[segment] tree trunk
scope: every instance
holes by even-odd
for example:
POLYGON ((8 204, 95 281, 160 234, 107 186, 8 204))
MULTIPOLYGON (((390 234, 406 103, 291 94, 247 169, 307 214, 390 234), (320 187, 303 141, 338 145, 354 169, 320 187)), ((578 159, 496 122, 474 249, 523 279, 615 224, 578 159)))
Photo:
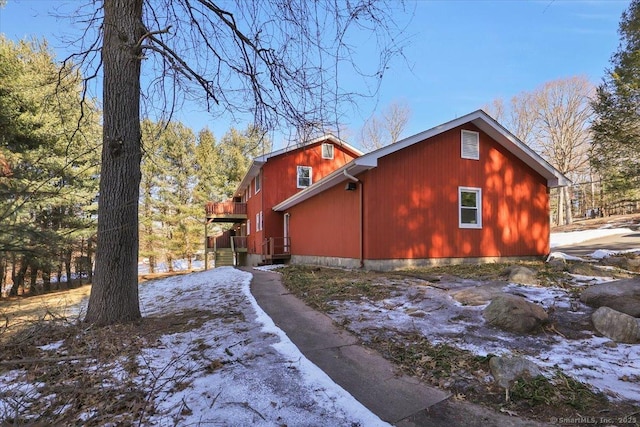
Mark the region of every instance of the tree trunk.
POLYGON ((559 187, 557 193, 557 225, 560 226, 564 224, 564 206, 565 208, 564 199, 564 192, 562 187, 559 187))
POLYGON ((141 176, 140 163, 141 159, 140 98, 141 49, 138 45, 144 34, 142 23, 142 0, 104 0, 103 44, 102 57, 104 74, 103 87, 103 139, 98 217, 98 226, 95 274, 85 321, 101 325, 132 321, 141 318, 137 280, 137 263, 139 239, 138 230, 138 209, 139 187, 141 176))
POLYGON ((88 283, 92 284, 93 282, 93 260, 92 258, 94 254, 93 251, 93 237, 92 237, 88 239, 87 246, 87 252, 88 266, 87 264, 88 272, 87 270, 88 278, 88 283))
POLYGON ((72 251, 73 250, 69 249, 64 252, 65 273, 67 277, 67 288, 70 289, 74 288, 74 284, 72 276, 72 267, 71 263, 72 257, 72 251))
POLYGON ((20 262, 20 267, 17 272, 17 273, 14 277, 13 281, 13 285, 10 291, 10 296, 18 296, 20 287, 23 289, 22 295, 24 292, 24 279, 27 271, 28 265, 26 260, 23 256, 20 262))
POLYGON ((571 194, 568 187, 562 187, 563 191, 565 192, 565 196, 566 210, 565 215, 566 217, 565 224, 572 224, 573 222, 573 215, 572 208, 573 210, 571 194))

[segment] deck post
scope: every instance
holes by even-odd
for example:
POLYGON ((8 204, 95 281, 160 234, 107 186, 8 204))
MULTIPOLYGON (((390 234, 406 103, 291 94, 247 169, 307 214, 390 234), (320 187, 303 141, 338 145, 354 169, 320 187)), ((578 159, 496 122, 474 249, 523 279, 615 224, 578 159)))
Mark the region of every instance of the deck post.
POLYGON ((208 220, 209 219, 205 218, 204 231, 204 271, 208 270, 208 220))

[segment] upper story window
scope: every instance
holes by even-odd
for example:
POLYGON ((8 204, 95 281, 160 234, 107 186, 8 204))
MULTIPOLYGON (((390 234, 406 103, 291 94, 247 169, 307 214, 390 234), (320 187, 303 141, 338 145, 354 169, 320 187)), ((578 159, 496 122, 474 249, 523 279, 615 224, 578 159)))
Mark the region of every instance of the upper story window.
POLYGON ((261 175, 262 174, 258 173, 255 178, 255 192, 256 194, 260 191, 261 187, 261 175))
POLYGON ((306 188, 312 184, 312 168, 308 166, 297 166, 297 188, 306 188))
POLYGON ((474 131, 462 130, 461 135, 461 157, 465 159, 470 159, 479 160, 479 133, 474 131))
POLYGON ((482 212, 481 208, 482 204, 482 193, 480 188, 463 187, 459 187, 459 228, 482 228, 482 212))
POLYGON ((322 143, 322 158, 325 159, 333 159, 334 157, 334 148, 333 144, 326 143, 322 143))

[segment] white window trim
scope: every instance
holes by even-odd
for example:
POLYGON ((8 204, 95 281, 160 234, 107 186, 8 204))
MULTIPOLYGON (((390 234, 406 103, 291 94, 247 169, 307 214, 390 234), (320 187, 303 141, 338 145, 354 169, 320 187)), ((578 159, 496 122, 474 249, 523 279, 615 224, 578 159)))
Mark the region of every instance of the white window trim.
POLYGON ((312 185, 313 182, 312 177, 312 167, 299 165, 298 167, 297 165, 296 182, 297 188, 306 188, 312 185), (309 185, 307 186, 301 186, 300 183, 300 174, 301 168, 307 168, 309 171, 309 185))
POLYGON ((479 132, 466 130, 462 130, 461 133, 461 157, 464 159, 479 160, 480 146, 479 136, 479 132), (465 148, 464 150, 465 145, 464 142, 465 138, 465 134, 470 134, 475 136, 477 143, 477 150, 474 155, 465 155, 465 148))
POLYGON ((256 213, 256 219, 255 217, 256 225, 255 223, 256 231, 257 232, 262 231, 263 229, 263 211, 259 211, 261 212, 256 213))
POLYGON ((482 189, 474 187, 458 187, 458 202, 459 224, 459 228, 476 229, 482 229, 482 189), (462 221, 462 192, 473 192, 477 194, 476 199, 477 207, 476 205, 477 222, 476 224, 464 223, 462 221))
POLYGON ((333 144, 327 143, 323 143, 321 147, 322 157, 324 159, 334 159, 334 153, 335 149, 333 144), (329 156, 325 156, 325 146, 330 148, 331 155, 329 156))
POLYGON ((247 236, 250 235, 251 231, 251 226, 250 219, 247 219, 246 226, 246 230, 247 236))

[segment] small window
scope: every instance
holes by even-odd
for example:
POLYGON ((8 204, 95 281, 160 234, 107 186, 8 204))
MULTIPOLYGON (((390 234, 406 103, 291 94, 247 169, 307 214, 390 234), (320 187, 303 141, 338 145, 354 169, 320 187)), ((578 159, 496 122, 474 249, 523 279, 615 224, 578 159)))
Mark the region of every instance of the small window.
POLYGON ((325 159, 333 159, 334 157, 334 148, 333 144, 326 143, 322 143, 322 158, 325 159))
POLYGON ((258 174, 255 178, 255 192, 256 194, 260 191, 261 187, 261 176, 259 172, 258 174))
POLYGON ((263 228, 263 214, 261 210, 259 213, 256 213, 256 217, 255 222, 256 220, 255 228, 256 226, 256 232, 261 231, 263 228))
POLYGON ((482 215, 481 208, 482 204, 481 195, 481 189, 477 188, 461 187, 459 189, 459 228, 482 228, 482 215))
POLYGON ((461 157, 466 159, 470 159, 479 160, 479 133, 472 131, 462 130, 461 139, 461 157))
POLYGON ((312 168, 308 166, 297 166, 297 188, 306 188, 312 184, 312 168))
POLYGON ((251 224, 249 219, 248 218, 246 225, 246 232, 247 236, 250 235, 251 231, 251 224))

